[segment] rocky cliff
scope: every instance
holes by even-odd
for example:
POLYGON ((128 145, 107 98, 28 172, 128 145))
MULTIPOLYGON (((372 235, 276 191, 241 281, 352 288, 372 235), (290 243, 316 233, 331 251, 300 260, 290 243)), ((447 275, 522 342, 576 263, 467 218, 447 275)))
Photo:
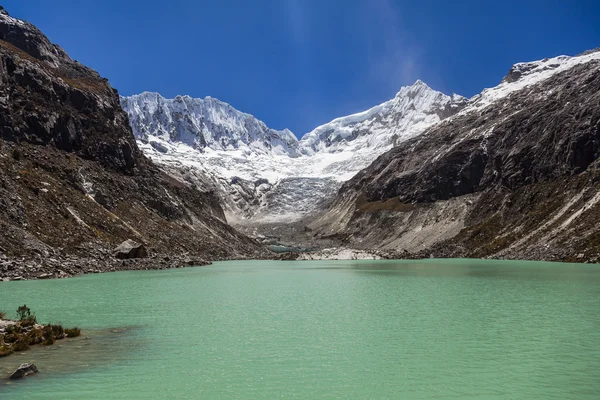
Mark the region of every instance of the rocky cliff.
POLYGON ((500 85, 473 98, 461 112, 388 151, 342 186, 332 207, 310 227, 318 237, 334 237, 354 247, 406 250, 420 256, 517 258, 566 261, 597 261, 600 255, 600 130, 600 52, 587 52, 577 57, 562 57, 515 65, 500 85))
POLYGON ((218 199, 213 193, 199 190, 163 172, 143 156, 136 143, 126 114, 122 111, 118 94, 99 74, 73 60, 59 47, 53 44, 33 25, 10 16, 4 9, 0 9, 0 228, 0 277, 26 277, 67 275, 90 271, 149 266, 172 266, 174 254, 207 259, 258 257, 264 251, 257 243, 240 234, 227 225, 218 199), (154 258, 138 265, 113 261, 109 252, 115 245, 128 238, 147 244, 154 258))

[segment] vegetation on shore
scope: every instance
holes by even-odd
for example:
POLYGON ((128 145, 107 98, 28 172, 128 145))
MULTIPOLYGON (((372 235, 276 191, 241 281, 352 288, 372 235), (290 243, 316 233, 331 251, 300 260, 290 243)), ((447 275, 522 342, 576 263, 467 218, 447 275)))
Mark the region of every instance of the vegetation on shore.
POLYGON ((79 336, 82 332, 77 327, 66 329, 57 324, 38 324, 36 315, 25 304, 17 309, 17 321, 5 320, 6 313, 0 311, 0 321, 4 322, 0 327, 0 357, 8 356, 13 353, 27 350, 33 345, 52 345, 58 340, 68 337, 70 338, 79 336))

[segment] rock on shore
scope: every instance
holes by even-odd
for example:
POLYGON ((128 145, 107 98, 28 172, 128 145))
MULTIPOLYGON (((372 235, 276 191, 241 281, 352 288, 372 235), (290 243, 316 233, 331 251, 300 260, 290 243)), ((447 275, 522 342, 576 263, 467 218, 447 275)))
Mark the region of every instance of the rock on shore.
POLYGON ((38 369, 36 365, 32 363, 23 363, 25 364, 21 364, 19 368, 8 378, 10 379, 20 379, 38 372, 38 369))

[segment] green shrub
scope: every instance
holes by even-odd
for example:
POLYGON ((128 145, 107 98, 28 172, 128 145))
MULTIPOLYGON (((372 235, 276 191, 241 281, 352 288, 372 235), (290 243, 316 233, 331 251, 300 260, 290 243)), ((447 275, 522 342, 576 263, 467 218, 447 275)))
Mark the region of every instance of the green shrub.
POLYGON ((51 345, 55 343, 55 339, 53 335, 48 335, 50 336, 46 336, 45 340, 41 343, 44 345, 51 345))
POLYGON ((6 313, 2 311, 0 311, 0 320, 4 320, 6 316, 6 313))
POLYGON ((5 344, 10 344, 16 342, 18 338, 18 335, 13 333, 9 334, 5 334, 3 339, 5 344))
POLYGON ((24 326, 31 326, 37 323, 36 317, 34 313, 32 313, 30 309, 25 305, 18 307, 17 312, 18 318, 20 322, 22 322, 23 327, 24 326))
POLYGON ((36 318, 34 315, 33 317, 29 317, 24 320, 20 321, 20 325, 23 327, 31 327, 35 325, 37 323, 36 318))
POLYGON ((8 325, 5 329, 5 331, 6 335, 10 335, 14 334, 14 335, 18 334, 22 332, 22 330, 21 326, 17 325, 8 325))
MULTIPOLYGON (((0 357, 8 355, 14 352, 21 352, 29 349, 31 345, 35 345, 39 344, 46 345, 52 345, 57 340, 67 337, 75 337, 80 336, 81 330, 77 327, 65 329, 60 324, 40 326, 35 327, 37 320, 35 314, 25 305, 17 308, 18 323, 6 326, 4 334, 0 336, 0 357)), ((0 313, 0 318, 4 318, 6 313, 0 313)))
POLYGON ((55 338, 52 325, 45 325, 43 329, 43 335, 44 339, 42 343, 44 345, 49 345, 54 344, 55 340, 55 338))

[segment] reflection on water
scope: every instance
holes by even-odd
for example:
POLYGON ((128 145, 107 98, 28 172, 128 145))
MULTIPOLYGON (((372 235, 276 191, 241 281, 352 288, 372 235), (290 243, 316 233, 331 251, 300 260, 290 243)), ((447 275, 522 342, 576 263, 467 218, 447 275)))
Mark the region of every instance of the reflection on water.
POLYGON ((163 271, 121 272, 54 281, 9 282, 0 284, 0 309, 11 309, 24 302, 44 321, 62 321, 64 326, 81 326, 85 337, 59 342, 58 346, 36 347, 25 354, 0 359, 0 376, 10 373, 22 362, 36 362, 41 373, 17 383, 0 382, 0 399, 98 399, 313 398, 504 399, 600 399, 600 266, 472 260, 385 261, 297 261, 275 262, 253 261, 221 262, 208 267, 163 271), (112 330, 116 326, 133 328, 112 330))
POLYGON ((355 264, 335 266, 329 268, 338 268, 342 269, 349 268, 356 271, 364 271, 370 273, 376 272, 414 276, 421 276, 444 277, 453 276, 458 277, 462 276, 488 278, 562 280, 564 279, 575 280, 598 279, 598 269, 596 265, 580 264, 570 264, 524 261, 481 260, 463 259, 442 260, 436 259, 410 261, 401 262, 388 260, 384 261, 374 261, 359 262, 355 264))

